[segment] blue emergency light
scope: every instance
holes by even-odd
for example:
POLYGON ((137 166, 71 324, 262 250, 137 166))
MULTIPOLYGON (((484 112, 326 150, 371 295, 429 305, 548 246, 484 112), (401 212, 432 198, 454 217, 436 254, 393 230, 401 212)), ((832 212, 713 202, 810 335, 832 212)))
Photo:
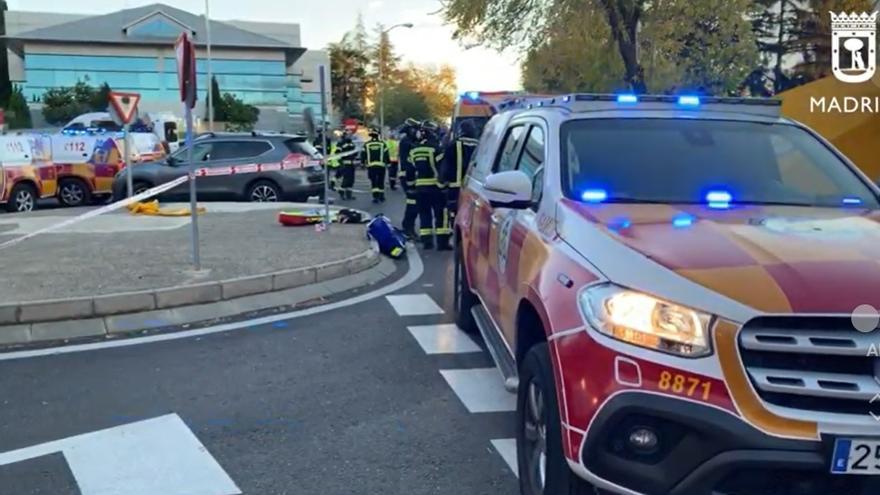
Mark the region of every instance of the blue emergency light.
POLYGON ((470 91, 465 93, 466 97, 472 100, 478 100, 480 96, 479 92, 475 91, 470 91))
POLYGON ((608 196, 607 191, 600 189, 588 189, 583 192, 581 196, 582 200, 592 203, 600 203, 606 200, 608 196))
POLYGON ((732 200, 732 196, 730 192, 722 190, 712 190, 707 193, 705 199, 710 208, 721 209, 725 209, 729 207, 732 200))
POLYGON ((675 228, 684 228, 688 227, 692 225, 694 221, 694 217, 690 215, 686 214, 681 214, 676 216, 672 219, 672 223, 675 228))
POLYGON ((638 103, 638 96, 633 94, 621 94, 617 96, 617 102, 621 104, 633 104, 638 103))
POLYGON ((844 205, 855 206, 860 205, 863 203, 861 199, 856 197, 845 197, 847 198, 843 198, 842 202, 844 205))
POLYGON ((682 106, 695 107, 700 105, 700 97, 696 96, 683 95, 678 97, 678 104, 682 106))

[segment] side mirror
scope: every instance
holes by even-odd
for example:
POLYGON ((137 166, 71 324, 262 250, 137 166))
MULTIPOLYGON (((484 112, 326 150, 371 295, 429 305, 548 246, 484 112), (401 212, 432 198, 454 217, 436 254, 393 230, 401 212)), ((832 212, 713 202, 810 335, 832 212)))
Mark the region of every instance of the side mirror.
POLYGON ((506 171, 493 174, 488 176, 485 181, 484 188, 487 198, 490 202, 491 206, 516 209, 526 209, 531 206, 532 186, 532 182, 526 174, 520 171, 506 171))
POLYGON ((165 160, 167 165, 173 167, 177 165, 177 161, 175 157, 168 155, 165 160))

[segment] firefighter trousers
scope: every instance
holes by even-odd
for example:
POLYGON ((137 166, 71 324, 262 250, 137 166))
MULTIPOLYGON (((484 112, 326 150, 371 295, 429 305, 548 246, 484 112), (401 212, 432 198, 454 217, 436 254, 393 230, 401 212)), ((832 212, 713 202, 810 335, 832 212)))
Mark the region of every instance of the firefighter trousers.
POLYGON ((405 200, 405 208, 402 226, 404 233, 412 237, 415 232, 415 223, 419 213, 417 203, 416 191, 412 188, 408 188, 405 192, 406 199, 405 200))
POLYGON ((416 192, 420 223, 419 236, 424 247, 432 248, 434 244, 434 237, 436 237, 438 249, 448 249, 451 232, 445 194, 443 190, 436 186, 423 186, 418 188, 416 192))
POLYGON ((353 194, 352 189, 354 184, 355 174, 355 168, 354 164, 343 164, 339 166, 339 173, 341 180, 341 184, 339 188, 340 195, 342 199, 353 199, 353 194))
POLYGON ((370 165, 368 168, 368 175, 371 185, 371 191, 374 202, 385 201, 385 193, 384 184, 386 172, 386 169, 384 165, 370 165))
POLYGON ((397 189, 397 179, 399 171, 399 162, 393 161, 389 164, 388 171, 388 176, 390 189, 395 190, 397 189))
POLYGON ((328 172, 329 178, 329 190, 335 191, 338 185, 340 174, 340 169, 338 165, 331 165, 328 172))

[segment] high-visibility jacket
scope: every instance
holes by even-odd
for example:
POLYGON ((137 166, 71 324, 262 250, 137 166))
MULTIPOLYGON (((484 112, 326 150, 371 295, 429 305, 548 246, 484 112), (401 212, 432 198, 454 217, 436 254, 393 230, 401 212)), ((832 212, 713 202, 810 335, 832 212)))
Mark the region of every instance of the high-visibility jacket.
POLYGON ((444 188, 446 184, 439 173, 439 165, 442 164, 444 154, 437 141, 427 140, 423 140, 410 150, 408 159, 409 165, 414 174, 414 184, 416 188, 437 186, 436 187, 444 188))
MULTIPOLYGON (((338 158, 328 158, 327 161, 327 166, 330 168, 334 168, 338 167, 340 163, 338 158)), ((335 142, 330 144, 330 152, 328 156, 336 155, 338 151, 338 146, 335 142)))
POLYGON ((388 148, 383 141, 376 139, 372 139, 365 143, 362 153, 362 161, 369 167, 386 167, 390 161, 388 148))
POLYGON ((459 137, 453 141, 446 147, 441 175, 444 181, 448 184, 450 188, 460 188, 464 176, 467 172, 467 167, 475 150, 478 143, 477 139, 466 137, 459 137))
POLYGON ((388 150, 390 162, 394 163, 399 161, 399 142, 395 139, 386 139, 386 145, 388 150))

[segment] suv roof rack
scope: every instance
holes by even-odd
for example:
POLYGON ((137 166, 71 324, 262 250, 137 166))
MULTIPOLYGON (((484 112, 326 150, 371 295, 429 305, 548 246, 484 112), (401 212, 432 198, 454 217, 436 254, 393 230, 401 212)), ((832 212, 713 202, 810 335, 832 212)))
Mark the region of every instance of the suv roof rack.
POLYGON ((781 100, 769 98, 705 96, 693 95, 655 95, 579 93, 549 97, 523 97, 511 99, 500 104, 499 111, 505 111, 547 107, 561 108, 573 112, 628 109, 641 110, 657 110, 675 108, 683 110, 696 110, 700 109, 741 113, 774 117, 779 117, 781 113, 781 100))

